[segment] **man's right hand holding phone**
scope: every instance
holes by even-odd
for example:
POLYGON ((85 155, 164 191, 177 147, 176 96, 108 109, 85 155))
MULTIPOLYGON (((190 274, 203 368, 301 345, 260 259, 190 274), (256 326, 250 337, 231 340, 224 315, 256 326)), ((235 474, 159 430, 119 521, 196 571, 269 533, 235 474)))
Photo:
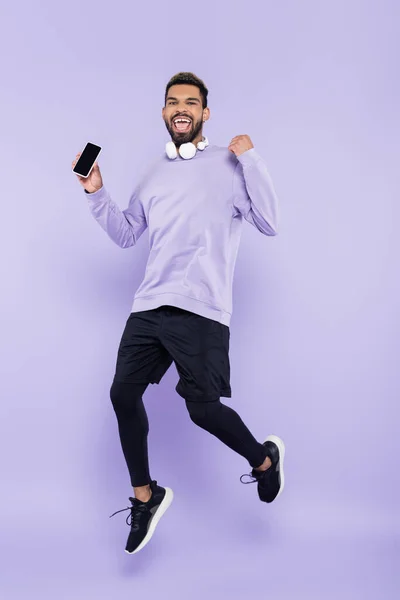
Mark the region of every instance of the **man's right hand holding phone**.
MULTIPOLYGON (((99 167, 97 162, 95 162, 93 168, 90 173, 88 177, 83 177, 79 175, 76 175, 78 180, 84 189, 89 193, 93 193, 99 190, 103 187, 103 183, 102 178, 99 167)), ((80 157, 82 153, 78 153, 76 157, 72 164, 72 168, 74 168, 80 157)))

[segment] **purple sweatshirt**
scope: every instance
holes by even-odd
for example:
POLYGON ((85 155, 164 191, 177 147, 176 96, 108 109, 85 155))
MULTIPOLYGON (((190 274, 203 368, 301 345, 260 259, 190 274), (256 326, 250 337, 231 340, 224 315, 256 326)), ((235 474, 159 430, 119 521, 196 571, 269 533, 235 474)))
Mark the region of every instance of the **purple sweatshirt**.
POLYGON ((150 251, 144 278, 134 297, 132 312, 149 310, 164 305, 172 305, 203 316, 229 326, 232 313, 232 288, 235 264, 240 241, 243 218, 265 235, 276 235, 278 223, 278 201, 265 163, 254 147, 237 157, 225 147, 210 145, 205 150, 197 152, 194 158, 186 160, 179 157, 172 161, 165 154, 157 159, 145 173, 134 190, 127 209, 121 211, 104 186, 96 192, 87 195, 90 209, 94 217, 114 242, 122 248, 133 247, 148 226, 150 251))

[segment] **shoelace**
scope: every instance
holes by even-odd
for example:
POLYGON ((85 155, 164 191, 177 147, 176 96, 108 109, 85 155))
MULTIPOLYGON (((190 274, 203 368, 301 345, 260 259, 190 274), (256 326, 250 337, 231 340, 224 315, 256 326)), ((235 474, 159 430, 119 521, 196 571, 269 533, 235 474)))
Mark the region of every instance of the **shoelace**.
POLYGON ((240 479, 241 483, 246 484, 248 484, 258 482, 266 477, 271 473, 272 469, 272 467, 271 467, 264 471, 260 471, 258 476, 251 475, 253 473, 241 475, 240 479), (249 477, 251 481, 243 481, 242 477, 249 477))
POLYGON ((149 510, 148 507, 143 504, 133 504, 133 505, 117 511, 111 515, 110 515, 109 519, 119 513, 123 512, 127 510, 131 511, 127 517, 126 522, 128 526, 137 526, 141 516, 149 510))
POLYGON ((251 474, 243 474, 240 478, 241 483, 246 484, 254 483, 259 480, 255 477, 250 473, 251 474), (250 479, 250 481, 243 481, 242 477, 249 477, 250 479))

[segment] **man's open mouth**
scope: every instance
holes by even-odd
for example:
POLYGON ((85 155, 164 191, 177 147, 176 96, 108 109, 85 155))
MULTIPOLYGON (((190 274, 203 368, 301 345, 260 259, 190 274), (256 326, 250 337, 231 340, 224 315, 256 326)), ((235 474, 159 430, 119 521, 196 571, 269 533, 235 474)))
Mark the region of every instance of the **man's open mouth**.
POLYGON ((179 117, 175 119, 174 118, 173 123, 174 129, 178 132, 183 133, 188 132, 191 126, 191 119, 182 117, 179 117))

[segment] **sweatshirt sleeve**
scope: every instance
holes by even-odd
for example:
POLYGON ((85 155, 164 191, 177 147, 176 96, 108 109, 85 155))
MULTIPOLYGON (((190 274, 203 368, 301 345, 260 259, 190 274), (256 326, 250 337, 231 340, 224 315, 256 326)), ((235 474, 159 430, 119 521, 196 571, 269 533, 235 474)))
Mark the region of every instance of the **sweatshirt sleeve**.
POLYGON ((238 162, 234 171, 233 194, 233 203, 236 210, 235 216, 241 214, 247 221, 258 229, 262 233, 266 235, 273 236, 277 234, 279 219, 279 206, 277 197, 266 165, 264 161, 254 148, 252 148, 237 157, 238 162))
POLYGON ((147 223, 142 204, 139 197, 140 186, 137 186, 131 196, 128 208, 121 211, 119 207, 114 203, 104 186, 96 192, 86 194, 88 200, 90 211, 96 220, 107 234, 116 244, 122 248, 134 246, 147 227, 147 223))

